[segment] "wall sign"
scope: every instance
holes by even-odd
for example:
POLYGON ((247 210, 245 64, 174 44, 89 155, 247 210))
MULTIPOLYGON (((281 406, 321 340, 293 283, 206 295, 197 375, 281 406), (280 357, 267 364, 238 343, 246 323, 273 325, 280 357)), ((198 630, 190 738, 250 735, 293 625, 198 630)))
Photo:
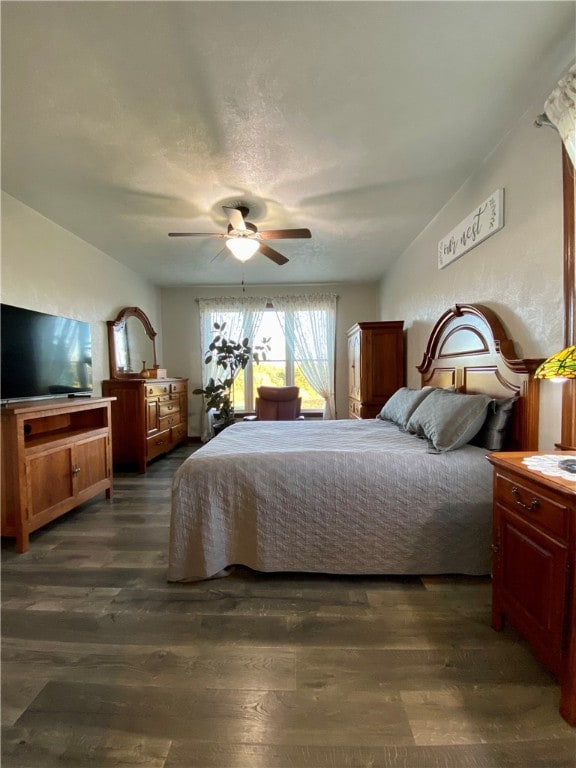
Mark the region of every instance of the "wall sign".
POLYGON ((504 189, 498 189, 474 211, 470 214, 456 227, 438 243, 438 269, 443 268, 485 240, 504 226, 504 189))

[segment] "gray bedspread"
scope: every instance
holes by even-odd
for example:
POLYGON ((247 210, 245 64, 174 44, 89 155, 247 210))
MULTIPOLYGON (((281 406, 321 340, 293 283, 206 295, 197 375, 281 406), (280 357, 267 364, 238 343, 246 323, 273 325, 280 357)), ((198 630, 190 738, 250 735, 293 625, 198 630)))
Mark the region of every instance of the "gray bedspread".
POLYGON ((492 474, 485 450, 469 446, 444 454, 429 454, 426 441, 405 433, 389 422, 374 420, 355 420, 240 423, 228 428, 193 454, 179 468, 173 480, 168 581, 190 581, 208 578, 230 565, 241 564, 259 571, 299 571, 338 574, 489 574, 490 568, 492 474))

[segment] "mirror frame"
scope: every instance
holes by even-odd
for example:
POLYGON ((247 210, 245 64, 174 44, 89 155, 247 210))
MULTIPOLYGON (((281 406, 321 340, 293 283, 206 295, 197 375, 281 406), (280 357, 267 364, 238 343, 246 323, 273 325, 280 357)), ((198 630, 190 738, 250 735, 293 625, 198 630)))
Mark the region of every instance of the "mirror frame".
POLYGON ((108 331, 110 378, 114 379, 131 378, 142 378, 141 373, 119 371, 116 358, 116 354, 115 333, 124 327, 128 318, 133 317, 137 318, 142 324, 145 332, 152 342, 153 356, 153 367, 157 366, 155 338, 157 334, 146 314, 138 307, 124 307, 118 314, 115 320, 107 321, 108 331))

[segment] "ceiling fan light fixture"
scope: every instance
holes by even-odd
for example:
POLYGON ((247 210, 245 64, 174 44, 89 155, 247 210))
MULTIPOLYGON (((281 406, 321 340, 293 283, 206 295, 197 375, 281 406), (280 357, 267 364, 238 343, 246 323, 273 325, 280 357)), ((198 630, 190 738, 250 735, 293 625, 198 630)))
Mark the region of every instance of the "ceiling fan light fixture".
POLYGON ((255 239, 243 237, 237 237, 235 238, 231 238, 226 241, 226 246, 239 261, 244 262, 251 258, 255 254, 259 247, 259 242, 255 239))

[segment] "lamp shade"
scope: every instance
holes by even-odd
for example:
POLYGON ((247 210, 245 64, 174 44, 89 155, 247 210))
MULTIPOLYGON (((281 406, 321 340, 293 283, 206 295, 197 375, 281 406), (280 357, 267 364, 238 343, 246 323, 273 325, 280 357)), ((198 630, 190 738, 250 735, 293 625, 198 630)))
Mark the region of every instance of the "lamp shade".
POLYGON ((226 247, 232 252, 235 257, 243 263, 252 257, 259 247, 259 242, 255 239, 244 237, 234 237, 236 238, 231 238, 226 241, 226 247))
POLYGON ((572 379, 576 378, 576 346, 569 346, 545 360, 536 370, 534 377, 542 379, 567 378, 572 379))

